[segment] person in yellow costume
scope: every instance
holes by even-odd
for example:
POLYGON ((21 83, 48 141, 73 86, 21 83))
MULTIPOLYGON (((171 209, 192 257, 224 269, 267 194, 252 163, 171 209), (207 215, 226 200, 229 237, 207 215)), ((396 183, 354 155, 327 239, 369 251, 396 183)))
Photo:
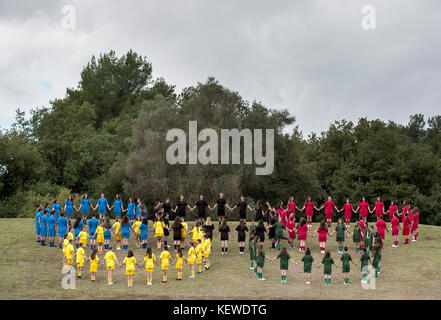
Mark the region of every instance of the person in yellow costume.
POLYGON ((77 239, 79 239, 81 247, 85 248, 87 245, 87 241, 89 236, 87 232, 85 230, 85 226, 83 226, 77 237, 77 239))
POLYGON ((69 241, 67 239, 67 234, 64 235, 62 250, 63 256, 63 266, 66 266, 67 265, 67 261, 66 248, 69 243, 69 241))
POLYGON ((95 235, 99 254, 103 254, 104 236, 104 231, 103 222, 100 222, 100 224, 96 229, 95 233, 92 238, 95 239, 95 235))
POLYGON ((115 236, 116 245, 116 249, 117 251, 121 250, 121 241, 122 237, 121 232, 120 218, 116 216, 116 220, 111 229, 115 236))
POLYGON ((181 236, 180 247, 183 249, 185 249, 185 242, 187 235, 188 225, 185 221, 183 217, 181 217, 181 224, 183 228, 181 230, 181 236))
POLYGON ((152 252, 152 248, 149 246, 147 249, 146 254, 145 256, 142 264, 138 264, 139 267, 143 267, 142 266, 145 262, 145 270, 147 274, 147 285, 152 285, 152 276, 154 269, 154 263, 156 262, 156 258, 154 254, 152 252))
POLYGON ((195 243, 197 243, 197 240, 200 239, 201 239, 201 230, 199 221, 196 221, 196 222, 191 231, 189 232, 192 233, 192 241, 195 243))
POLYGON ((164 223, 160 217, 156 217, 152 228, 150 229, 155 231, 155 236, 157 240, 157 248, 160 249, 161 247, 162 238, 164 235, 164 228, 167 228, 164 223))
POLYGON ((79 247, 76 251, 76 256, 77 272, 77 276, 78 278, 82 278, 82 272, 84 264, 84 261, 85 251, 83 247, 79 247))
POLYGON ((164 245, 163 250, 161 253, 160 257, 161 265, 161 269, 163 272, 163 278, 162 283, 166 283, 167 281, 168 276, 169 262, 171 258, 171 256, 168 250, 168 246, 166 245, 164 245))
POLYGON ((132 250, 129 250, 126 257, 120 266, 121 268, 123 263, 124 264, 126 265, 126 273, 128 285, 128 287, 133 287, 133 280, 135 272, 135 265, 137 262, 132 250))
POLYGON ((118 260, 115 254, 112 250, 112 246, 109 245, 108 250, 105 255, 104 258, 104 259, 106 263, 108 285, 113 285, 113 271, 115 268, 115 263, 118 264, 119 264, 118 260))
POLYGON ((74 240, 74 230, 72 227, 68 233, 68 240, 74 240))
POLYGON ((175 279, 179 281, 182 280, 182 276, 183 262, 186 261, 186 260, 182 252, 182 249, 178 249, 175 262, 177 273, 177 279, 175 279))
POLYGON ((208 270, 209 270, 210 266, 210 262, 211 246, 211 239, 205 234, 204 233, 203 240, 204 238, 203 245, 203 256, 205 260, 205 269, 208 270))
POLYGON ((196 262, 198 269, 197 274, 201 274, 203 270, 202 267, 202 260, 203 252, 204 248, 202 243, 200 239, 197 239, 197 244, 195 249, 196 255, 196 262))
POLYGON ((188 254, 187 260, 191 273, 192 274, 188 277, 194 280, 195 276, 195 269, 194 265, 196 261, 196 255, 195 246, 194 242, 191 241, 189 245, 190 245, 190 249, 188 251, 187 256, 188 254))
POLYGON ((67 265, 71 266, 73 265, 74 249, 74 241, 72 240, 70 240, 64 239, 68 241, 68 243, 66 246, 65 251, 66 255, 67 265))
POLYGON ((98 250, 94 249, 91 254, 90 259, 89 257, 90 265, 91 281, 93 281, 93 283, 96 279, 96 275, 98 268, 99 259, 97 253, 97 251, 98 250))
POLYGON ((140 227, 142 223, 141 216, 138 216, 134 222, 132 226, 133 229, 136 237, 136 248, 140 248, 140 232, 139 227, 140 227))

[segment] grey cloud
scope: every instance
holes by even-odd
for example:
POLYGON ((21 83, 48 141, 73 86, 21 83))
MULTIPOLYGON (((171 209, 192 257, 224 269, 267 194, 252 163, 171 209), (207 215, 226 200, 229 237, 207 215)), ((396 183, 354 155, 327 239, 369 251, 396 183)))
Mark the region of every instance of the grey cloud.
POLYGON ((12 122, 15 109, 47 105, 49 100, 64 95, 66 87, 76 86, 82 66, 95 54, 113 49, 120 55, 131 48, 148 58, 153 64, 155 76, 161 76, 181 89, 213 75, 229 88, 237 91, 247 100, 257 100, 272 108, 288 108, 297 118, 298 124, 305 134, 325 130, 332 121, 344 118, 355 121, 360 117, 377 118, 405 123, 411 113, 421 112, 431 116, 438 113, 441 97, 440 60, 441 46, 438 40, 441 29, 441 4, 437 1, 400 0, 388 1, 373 0, 368 2, 377 8, 377 31, 367 31, 360 28, 361 8, 366 2, 361 0, 347 1, 223 1, 209 2, 200 0, 188 1, 67 1, 77 10, 77 30, 63 31, 60 26, 62 1, 4 1, 0 4, 0 30, 8 39, 8 50, 0 53, 0 72, 8 76, 0 78, 0 107, 2 111, 0 126, 5 127, 12 122), (38 84, 50 82, 49 90, 38 84))

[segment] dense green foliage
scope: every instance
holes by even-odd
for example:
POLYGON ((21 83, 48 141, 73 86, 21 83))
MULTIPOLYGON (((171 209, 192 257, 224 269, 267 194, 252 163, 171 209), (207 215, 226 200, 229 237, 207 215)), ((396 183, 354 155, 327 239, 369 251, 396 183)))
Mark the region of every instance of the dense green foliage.
POLYGON ((172 204, 181 192, 193 203, 201 192, 212 203, 220 192, 224 192, 228 201, 235 203, 243 192, 249 201, 268 200, 274 203, 294 195, 300 206, 309 194, 321 205, 330 194, 340 208, 348 197, 356 206, 363 195, 373 204, 377 196, 382 196, 388 206, 390 200, 401 201, 406 199, 421 209, 422 223, 441 224, 441 116, 426 119, 420 114, 412 115, 407 125, 361 118, 357 124, 343 120, 331 124, 327 131, 304 138, 297 128, 294 117, 286 110, 274 110, 257 103, 244 101, 239 94, 224 87, 212 78, 176 93, 174 87, 161 79, 152 80, 152 65, 144 58, 131 51, 119 58, 112 52, 93 57, 81 73, 81 79, 76 89, 68 89, 65 97, 51 102, 50 108, 34 109, 29 117, 18 110, 15 125, 9 130, 0 132, 0 217, 33 216, 35 204, 57 197, 63 202, 67 193, 79 194, 87 192, 95 199, 103 191, 111 199, 115 193, 121 193, 126 203, 128 196, 139 197, 150 206, 155 200, 170 197, 172 204), (180 128, 188 132, 188 120, 198 120, 198 129, 211 128, 215 130, 237 128, 275 128, 275 170, 270 176, 255 176, 254 165, 169 165, 165 158, 167 147, 171 144, 164 138, 170 128, 180 128))

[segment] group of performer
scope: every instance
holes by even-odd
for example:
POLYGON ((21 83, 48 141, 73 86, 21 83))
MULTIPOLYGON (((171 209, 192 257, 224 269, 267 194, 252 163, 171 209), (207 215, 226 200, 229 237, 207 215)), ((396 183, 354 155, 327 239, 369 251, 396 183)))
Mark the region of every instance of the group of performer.
POLYGON ((393 247, 398 247, 398 237, 401 229, 407 246, 411 235, 416 242, 418 237, 419 210, 404 201, 401 213, 396 204, 392 201, 387 211, 380 196, 372 208, 364 197, 355 210, 348 199, 341 209, 337 208, 331 197, 322 205, 317 207, 309 196, 301 208, 294 202, 294 197, 290 197, 286 204, 280 202, 274 207, 267 201, 264 208, 261 200, 257 201, 253 209, 242 196, 236 205, 229 205, 222 193, 211 207, 201 194, 196 203, 188 204, 182 194, 173 209, 168 199, 156 202, 150 214, 154 225, 149 229, 147 207, 141 199, 129 199, 126 208, 120 196, 116 195, 112 206, 102 193, 94 207, 86 193, 77 208, 71 195, 67 198, 62 208, 56 199, 52 204, 39 205, 36 212, 36 240, 44 246, 48 243, 51 247, 55 247, 55 239, 58 233, 59 242, 58 247, 63 250, 63 265, 71 265, 75 255, 78 276, 82 278, 82 269, 85 262, 85 251, 89 240, 91 253, 88 260, 90 264, 91 280, 95 280, 100 254, 104 254, 108 276, 108 285, 112 284, 112 270, 118 265, 125 264, 128 285, 132 287, 135 265, 143 266, 136 262, 133 251, 128 249, 131 233, 135 238, 136 248, 146 249, 144 260, 147 276, 147 284, 151 286, 154 263, 159 264, 160 260, 163 274, 163 283, 167 282, 169 264, 176 264, 177 280, 181 280, 183 263, 188 263, 192 278, 210 268, 210 258, 213 238, 220 234, 221 248, 221 255, 228 254, 228 246, 229 236, 236 236, 239 244, 239 254, 244 254, 247 235, 251 266, 259 280, 264 280, 262 273, 265 259, 272 261, 280 258, 281 281, 286 283, 286 272, 290 261, 296 264, 303 262, 307 285, 309 282, 313 260, 310 249, 306 247, 307 235, 313 236, 318 235, 320 253, 324 255, 322 262, 324 266, 325 284, 331 284, 330 276, 334 262, 330 252, 326 250, 327 236, 335 235, 341 260, 345 286, 349 284, 349 263, 353 261, 345 243, 345 235, 351 237, 355 246, 355 255, 360 254, 360 262, 363 273, 362 281, 367 281, 368 270, 363 270, 370 262, 375 269, 375 275, 378 277, 385 233, 391 231, 394 238, 393 247), (282 241, 287 239, 288 247, 293 249, 296 238, 298 240, 299 252, 305 255, 297 262, 292 259, 282 241), (316 230, 311 230, 314 211, 325 209, 325 218, 316 230), (230 228, 226 210, 232 211, 239 210, 239 222, 236 227, 230 228), (153 231, 157 249, 161 250, 158 261, 147 241, 149 230, 153 231), (122 264, 118 261, 110 243, 113 235, 116 245, 116 250, 128 253, 122 264), (271 242, 270 250, 280 250, 276 258, 265 255, 264 243, 266 236, 271 242), (197 209, 197 218, 191 230, 186 220, 188 210, 192 212, 197 209), (208 212, 216 209, 220 227, 216 229, 208 212), (335 212, 344 212, 333 231, 330 227, 335 212), (171 246, 167 241, 172 231, 175 258, 168 251, 171 246), (358 212, 359 216, 355 223, 354 228, 350 231, 352 215, 358 212), (247 210, 254 212, 254 218, 247 225, 247 210), (191 240, 188 245, 187 258, 183 253, 187 248, 186 239, 191 233, 191 240), (374 223, 368 222, 369 214, 375 214, 376 219, 374 223), (116 221, 112 224, 108 213, 112 211, 116 221), (385 215, 389 215, 389 227, 384 220, 385 215), (72 221, 74 210, 80 214, 72 221), (299 212, 305 211, 304 217, 299 217, 299 212), (170 222, 172 212, 176 214, 175 218, 170 222), (372 258, 368 253, 373 252, 372 258))

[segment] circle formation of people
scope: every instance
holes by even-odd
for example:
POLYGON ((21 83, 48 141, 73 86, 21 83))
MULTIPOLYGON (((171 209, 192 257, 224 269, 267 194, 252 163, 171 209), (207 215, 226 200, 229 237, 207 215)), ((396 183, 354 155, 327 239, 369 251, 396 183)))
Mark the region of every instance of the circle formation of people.
POLYGON ((74 258, 78 278, 83 278, 83 268, 86 262, 90 262, 90 279, 95 282, 99 264, 106 267, 108 285, 113 285, 113 272, 116 266, 125 268, 128 286, 132 287, 136 267, 145 267, 148 285, 152 285, 152 276, 156 265, 160 265, 163 275, 162 282, 167 283, 170 264, 174 264, 177 271, 177 281, 182 280, 184 263, 188 264, 191 274, 189 278, 193 279, 199 274, 210 269, 213 237, 220 235, 221 255, 228 254, 228 236, 237 237, 240 255, 244 255, 247 233, 250 267, 259 280, 265 280, 263 273, 265 261, 280 260, 281 282, 286 282, 289 263, 298 264, 303 262, 306 284, 310 284, 312 266, 323 267, 325 285, 331 284, 332 266, 342 265, 345 286, 350 284, 350 264, 361 267, 362 283, 368 283, 368 266, 375 271, 375 277, 379 276, 385 232, 391 231, 394 240, 392 247, 398 248, 400 231, 404 237, 404 244, 409 245, 409 236, 414 242, 418 240, 419 209, 403 201, 401 213, 396 203, 392 201, 387 211, 380 196, 372 209, 364 196, 355 209, 348 199, 340 210, 330 198, 318 208, 309 196, 300 209, 291 196, 285 205, 282 201, 273 207, 267 200, 265 207, 259 199, 253 209, 242 196, 236 205, 229 206, 222 192, 219 197, 211 207, 201 194, 199 200, 190 206, 182 194, 173 209, 169 200, 155 202, 151 215, 154 224, 149 229, 147 208, 142 200, 129 199, 126 207, 118 194, 111 205, 102 193, 94 207, 87 194, 82 197, 79 207, 75 206, 73 197, 69 195, 62 207, 57 199, 51 204, 39 205, 36 211, 36 241, 45 246, 55 247, 55 242, 58 234, 58 246, 63 252, 63 266, 74 266, 74 258), (317 236, 322 257, 321 263, 315 263, 310 249, 306 244, 308 236, 317 236), (336 264, 326 248, 328 236, 336 235, 340 258, 336 264), (131 234, 135 236, 137 249, 144 249, 146 253, 142 262, 136 261, 133 251, 128 248, 131 234), (312 230, 313 212, 325 209, 325 218, 316 230, 312 230), (227 210, 232 212, 238 209, 240 221, 234 229, 230 228, 227 218, 227 210), (147 240, 149 231, 154 231, 157 248, 162 251, 157 259, 147 240), (354 262, 345 241, 345 236, 351 237, 355 248, 354 254, 359 256, 359 262, 354 262), (186 220, 187 210, 192 212, 197 208, 197 219, 190 231, 186 220), (113 236, 118 251, 128 252, 123 261, 119 262, 110 243, 113 236), (298 262, 294 260, 287 251, 294 248, 297 239, 298 249, 303 256, 298 262), (265 254, 265 236, 272 243, 269 249, 278 251, 277 256, 272 258, 265 254), (220 226, 216 229, 207 211, 216 210, 220 226), (174 259, 170 253, 168 238, 173 231, 174 259), (335 228, 331 228, 334 212, 341 213, 335 228), (247 209, 255 213, 251 222, 247 225, 247 209), (91 254, 87 259, 85 252, 89 240, 91 254), (376 222, 368 222, 368 217, 375 214, 376 222), (108 212, 112 212, 116 221, 112 224, 108 212), (350 220, 359 213, 352 229, 350 220), (176 214, 174 221, 169 221, 172 212, 176 214), (288 246, 281 246, 284 240, 288 241, 288 246), (74 211, 79 213, 73 222, 74 211), (191 241, 185 242, 191 233, 191 241), (103 262, 98 259, 104 253, 103 262), (304 213, 304 217, 299 217, 299 212, 304 213), (388 217, 389 225, 383 220, 388 217))

